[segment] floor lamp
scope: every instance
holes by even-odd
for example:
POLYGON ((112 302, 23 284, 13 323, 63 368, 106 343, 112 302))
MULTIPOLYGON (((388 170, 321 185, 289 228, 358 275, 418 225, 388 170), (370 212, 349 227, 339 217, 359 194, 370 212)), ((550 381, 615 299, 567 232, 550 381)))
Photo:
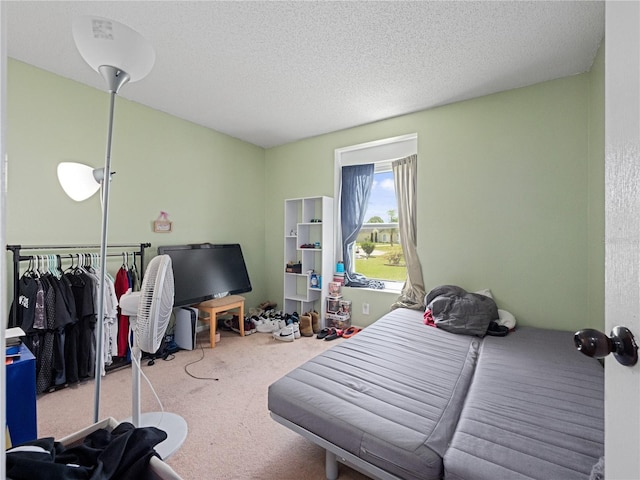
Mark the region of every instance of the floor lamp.
POLYGON ((102 218, 100 252, 100 277, 102 285, 98 299, 97 335, 95 377, 94 422, 98 422, 101 391, 101 374, 103 358, 104 279, 106 275, 106 258, 111 167, 111 145, 115 97, 124 84, 142 79, 150 72, 155 61, 155 52, 151 44, 142 36, 127 26, 113 20, 95 16, 82 16, 75 19, 72 26, 73 37, 77 48, 83 59, 106 80, 110 99, 105 161, 104 169, 94 169, 85 165, 64 162, 58 166, 58 176, 62 186, 70 197, 79 202, 90 197, 102 186, 102 218))

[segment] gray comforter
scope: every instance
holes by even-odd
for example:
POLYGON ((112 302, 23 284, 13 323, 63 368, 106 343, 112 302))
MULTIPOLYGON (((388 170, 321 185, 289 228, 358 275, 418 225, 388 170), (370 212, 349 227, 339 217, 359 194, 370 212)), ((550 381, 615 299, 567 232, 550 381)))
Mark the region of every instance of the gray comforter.
POLYGON ((499 318, 496 304, 492 298, 476 293, 470 293, 460 287, 451 285, 444 285, 435 288, 426 295, 425 300, 426 307, 431 310, 434 321, 437 327, 452 333, 471 335, 483 337, 486 333, 491 321, 499 318))

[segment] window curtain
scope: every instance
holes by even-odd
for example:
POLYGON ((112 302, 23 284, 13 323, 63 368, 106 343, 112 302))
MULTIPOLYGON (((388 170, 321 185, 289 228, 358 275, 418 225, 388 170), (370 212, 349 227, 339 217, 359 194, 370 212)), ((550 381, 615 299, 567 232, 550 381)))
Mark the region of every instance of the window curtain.
POLYGON ((341 195, 341 207, 342 251, 345 270, 345 285, 353 287, 369 287, 369 280, 363 275, 355 273, 354 266, 353 247, 363 223, 373 183, 374 173, 374 164, 363 164, 359 165, 347 166, 342 168, 341 195))
POLYGON ((390 308, 394 309, 400 307, 420 310, 424 309, 425 291, 421 265, 417 252, 417 222, 416 218, 417 200, 417 156, 415 154, 392 162, 396 195, 398 207, 398 217, 400 237, 400 243, 402 247, 407 271, 407 278, 400 295, 396 301, 390 308))

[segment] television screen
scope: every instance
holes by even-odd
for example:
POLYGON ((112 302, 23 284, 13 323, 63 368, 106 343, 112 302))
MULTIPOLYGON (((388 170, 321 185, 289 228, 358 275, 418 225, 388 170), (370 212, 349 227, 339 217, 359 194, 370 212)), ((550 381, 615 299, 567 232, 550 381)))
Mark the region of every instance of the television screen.
POLYGON ((210 299, 252 291, 252 288, 240 244, 214 244, 204 243, 188 245, 164 246, 158 247, 158 254, 165 254, 171 257, 174 276, 175 288, 174 307, 193 305, 210 299))

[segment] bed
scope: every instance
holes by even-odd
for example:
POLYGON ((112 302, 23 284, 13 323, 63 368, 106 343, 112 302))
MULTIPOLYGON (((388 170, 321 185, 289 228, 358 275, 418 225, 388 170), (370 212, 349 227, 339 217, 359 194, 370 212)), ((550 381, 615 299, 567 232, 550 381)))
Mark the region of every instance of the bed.
POLYGON ((449 478, 457 480, 487 478, 588 478, 588 472, 603 453, 603 370, 598 362, 581 354, 565 341, 573 338, 571 333, 524 328, 501 338, 453 334, 424 324, 421 311, 397 308, 361 332, 293 370, 269 387, 268 406, 273 419, 326 449, 326 475, 329 480, 338 478, 338 462, 346 464, 373 478, 431 480, 449 478), (555 419, 560 420, 570 415, 560 432, 548 429, 555 419), (518 453, 520 446, 527 451, 540 448, 543 453, 537 456, 518 453), (575 435, 564 435, 567 424, 575 429, 575 435), (548 348, 563 352, 551 357, 546 356, 548 348), (570 473, 575 476, 553 476, 556 472, 570 473), (525 466, 512 469, 511 460, 525 466), (580 422, 589 425, 586 437, 580 422), (559 363, 567 365, 566 369, 552 368, 559 363))
POLYGON ((603 454, 604 410, 604 370, 597 361, 578 352, 573 344, 573 333, 531 328, 521 328, 504 338, 486 337, 483 341, 476 371, 451 444, 444 457, 445 477, 452 480, 492 480, 501 479, 518 480, 535 478, 571 480, 588 479, 593 466, 603 454))

